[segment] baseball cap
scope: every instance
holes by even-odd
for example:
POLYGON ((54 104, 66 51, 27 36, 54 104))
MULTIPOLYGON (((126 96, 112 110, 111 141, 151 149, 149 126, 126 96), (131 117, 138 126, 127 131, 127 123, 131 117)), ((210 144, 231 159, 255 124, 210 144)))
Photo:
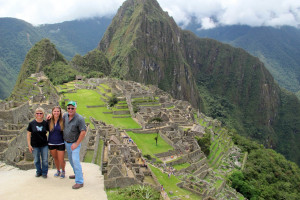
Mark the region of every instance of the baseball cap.
POLYGON ((76 108, 77 107, 77 103, 74 101, 69 101, 67 105, 67 106, 70 105, 74 106, 76 108))

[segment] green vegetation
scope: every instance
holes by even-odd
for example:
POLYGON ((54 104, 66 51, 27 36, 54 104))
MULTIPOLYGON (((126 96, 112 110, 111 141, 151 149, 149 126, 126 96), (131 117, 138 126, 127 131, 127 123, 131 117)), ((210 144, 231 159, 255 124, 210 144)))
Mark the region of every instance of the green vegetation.
POLYGON ((169 191, 173 191, 173 195, 169 195, 170 198, 175 197, 180 197, 180 199, 185 200, 199 200, 199 196, 196 195, 191 192, 184 189, 178 187, 176 184, 181 182, 181 181, 178 177, 174 176, 170 176, 169 178, 167 173, 164 173, 159 169, 151 165, 149 165, 150 168, 157 178, 160 184, 163 185, 164 189, 168 194, 169 191), (186 197, 189 196, 189 198, 186 197))
POLYGON ((0 98, 3 99, 7 98, 11 93, 13 89, 15 84, 23 62, 27 53, 30 49, 34 43, 38 42, 42 38, 32 25, 21 20, 7 17, 8 18, 0 18, 0 27, 1 33, 0 42, 1 46, 0 51, 0 77, 1 75, 0 84, 0 98), (26 37, 30 35, 30 39, 26 37))
POLYGON ((85 56, 75 55, 72 60, 71 62, 75 69, 84 74, 88 77, 90 78, 95 77, 101 77, 104 75, 108 76, 111 72, 111 68, 109 62, 105 56, 101 51, 97 50, 93 50, 93 51, 88 52, 85 56))
POLYGON ((211 140, 211 135, 208 131, 207 133, 205 133, 203 137, 200 137, 202 138, 196 136, 196 138, 195 138, 197 141, 202 150, 206 156, 209 156, 210 152, 211 140))
POLYGON ((188 28, 201 37, 205 36, 211 38, 230 44, 233 46, 243 48, 262 61, 278 83, 282 87, 292 92, 297 92, 300 88, 299 78, 300 74, 298 70, 300 67, 298 55, 300 51, 299 46, 300 42, 299 37, 299 29, 287 26, 283 26, 279 29, 275 27, 265 27, 267 26, 258 27, 242 26, 237 25, 233 26, 224 26, 207 30, 202 29, 196 31, 196 27, 190 27, 188 28))
POLYGON ((188 167, 192 164, 188 163, 185 163, 181 164, 173 165, 174 168, 179 171, 180 170, 188 167))
POLYGON ((243 171, 234 171, 229 178, 232 187, 249 199, 288 199, 295 200, 299 198, 300 194, 300 169, 295 163, 288 161, 281 155, 270 149, 266 149, 254 142, 241 136, 234 135, 233 139, 237 145, 241 147, 242 150, 249 152, 248 158, 245 167, 243 171))
POLYGON ((44 67, 44 71, 47 76, 54 85, 60 85, 74 80, 78 72, 74 70, 71 66, 65 63, 66 62, 54 62, 50 64, 52 65, 46 66, 44 67))
POLYGON ((157 146, 158 140, 159 136, 158 138, 158 133, 159 133, 157 129, 157 125, 163 121, 160 117, 153 117, 155 118, 151 118, 149 121, 149 123, 154 123, 155 124, 155 128, 156 130, 157 136, 154 138, 156 142, 156 146, 157 146))
POLYGON ((120 189, 111 189, 106 191, 108 198, 108 200, 126 200, 124 199, 133 200, 160 200, 160 192, 157 191, 149 186, 135 185, 132 186, 120 189))
POLYGON ((101 166, 101 156, 104 143, 102 139, 100 139, 99 142, 98 146, 96 159, 95 162, 97 165, 101 166))
POLYGON ((107 104, 100 99, 101 95, 95 91, 91 90, 82 89, 76 91, 78 92, 74 93, 66 93, 64 94, 64 98, 76 101, 78 102, 77 112, 83 116, 84 116, 86 122, 90 122, 89 118, 90 116, 96 119, 97 120, 101 120, 108 124, 112 124, 116 127, 126 128, 129 129, 140 128, 140 126, 131 118, 113 118, 113 114, 105 114, 102 112, 111 112, 111 110, 107 109, 107 107, 86 108, 88 107, 85 106, 93 106, 107 104))
POLYGON ((115 106, 118 102, 118 100, 115 94, 113 94, 108 100, 108 105, 111 107, 115 106))
POLYGON ((91 163, 93 159, 94 151, 92 150, 87 150, 87 151, 84 157, 84 162, 91 163))
POLYGON ((167 143, 158 135, 158 141, 156 146, 155 143, 155 138, 157 135, 156 133, 150 134, 140 134, 131 132, 127 132, 128 134, 133 140, 137 145, 140 150, 141 150, 143 155, 147 155, 145 154, 151 155, 152 158, 156 158, 154 154, 165 152, 166 152, 169 150, 173 150, 172 146, 171 146, 167 143))
POLYGON ((34 73, 37 73, 44 70, 44 67, 53 63, 57 63, 61 62, 67 64, 66 60, 64 58, 61 53, 57 51, 54 45, 47 39, 42 39, 42 40, 35 44, 30 50, 27 54, 24 62, 21 69, 15 86, 15 90, 22 84, 24 80, 34 73))

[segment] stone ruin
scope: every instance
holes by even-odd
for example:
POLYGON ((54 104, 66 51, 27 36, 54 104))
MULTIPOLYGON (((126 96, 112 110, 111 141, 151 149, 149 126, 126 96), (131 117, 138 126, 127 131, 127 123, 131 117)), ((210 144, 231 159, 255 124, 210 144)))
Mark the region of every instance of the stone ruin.
POLYGON ((92 119, 91 120, 100 136, 103 139, 104 143, 101 169, 104 176, 104 180, 105 188, 125 187, 136 184, 146 185, 150 185, 155 188, 160 189, 159 184, 156 178, 148 166, 140 151, 134 142, 130 138, 125 130, 120 130, 111 125, 107 125, 103 122, 92 119), (151 183, 147 181, 149 178, 153 180, 151 183), (144 177, 148 177, 147 179, 144 177), (153 186, 153 182, 155 183, 153 186))
POLYGON ((10 164, 14 164, 19 162, 24 159, 27 146, 27 127, 29 120, 34 116, 31 110, 28 102, 24 103, 19 103, 10 101, 9 103, 4 101, 0 103, 0 159, 10 164))

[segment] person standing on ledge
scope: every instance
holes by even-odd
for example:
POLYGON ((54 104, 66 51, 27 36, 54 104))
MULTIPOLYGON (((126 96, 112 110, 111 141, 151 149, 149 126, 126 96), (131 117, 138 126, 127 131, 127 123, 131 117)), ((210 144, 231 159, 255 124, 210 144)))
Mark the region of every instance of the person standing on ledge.
POLYGON ((47 178, 48 170, 48 153, 47 132, 49 129, 48 123, 44 120, 44 113, 45 113, 43 108, 40 107, 35 110, 35 119, 29 123, 29 124, 27 128, 27 138, 28 148, 31 154, 32 153, 33 153, 34 159, 34 164, 36 168, 36 175, 34 176, 38 177, 42 176, 43 178, 47 178))
POLYGON ((82 187, 83 187, 84 183, 83 175, 80 160, 80 154, 81 142, 84 138, 86 134, 86 127, 85 122, 83 117, 77 113, 76 114, 77 103, 73 101, 69 101, 67 105, 67 113, 64 113, 63 117, 64 121, 64 136, 65 146, 67 150, 68 156, 69 161, 72 167, 75 174, 68 177, 71 179, 75 179, 75 185, 72 186, 73 189, 78 189, 82 187))
POLYGON ((51 154, 54 160, 55 165, 57 169, 57 172, 53 175, 56 177, 65 178, 65 163, 64 159, 65 151, 65 145, 63 137, 63 133, 64 125, 61 109, 59 106, 56 106, 52 108, 52 116, 50 120, 49 121, 49 129, 48 146, 51 154), (62 171, 59 170, 61 169, 62 171))

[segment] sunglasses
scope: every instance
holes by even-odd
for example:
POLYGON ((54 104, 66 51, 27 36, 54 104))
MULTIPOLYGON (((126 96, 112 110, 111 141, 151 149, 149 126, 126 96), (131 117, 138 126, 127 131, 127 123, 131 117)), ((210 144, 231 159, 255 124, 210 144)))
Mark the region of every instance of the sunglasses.
POLYGON ((74 110, 75 108, 68 107, 67 109, 70 110, 74 110))
POLYGON ((44 113, 36 113, 36 115, 42 115, 44 113))

